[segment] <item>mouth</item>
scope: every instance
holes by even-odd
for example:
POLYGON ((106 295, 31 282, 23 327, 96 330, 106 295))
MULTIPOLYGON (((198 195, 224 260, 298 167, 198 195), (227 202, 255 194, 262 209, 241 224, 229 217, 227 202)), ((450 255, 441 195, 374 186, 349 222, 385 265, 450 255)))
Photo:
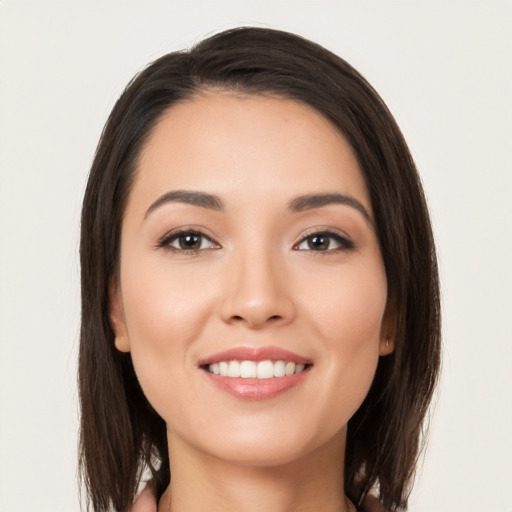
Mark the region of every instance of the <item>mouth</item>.
POLYGON ((223 391, 240 398, 254 400, 260 400, 272 398, 295 386, 306 377, 313 365, 312 361, 289 351, 274 347, 251 348, 247 347, 239 347, 222 352, 209 357, 199 362, 199 368, 205 372, 210 382, 223 391))
POLYGON ((228 361, 222 361, 202 366, 202 368, 215 375, 219 375, 223 377, 262 380, 274 378, 281 378, 301 373, 311 366, 311 364, 296 363, 292 361, 279 360, 275 361, 269 360, 258 361, 248 360, 232 360, 228 361))

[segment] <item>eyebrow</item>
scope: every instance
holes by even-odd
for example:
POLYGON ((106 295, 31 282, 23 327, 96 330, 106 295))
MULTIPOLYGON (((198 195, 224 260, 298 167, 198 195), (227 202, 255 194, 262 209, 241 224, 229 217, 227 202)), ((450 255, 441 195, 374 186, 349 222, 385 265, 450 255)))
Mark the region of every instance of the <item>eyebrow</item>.
MULTIPOLYGON (((337 193, 318 193, 316 194, 308 194, 296 197, 289 203, 287 208, 289 212, 299 212, 322 207, 334 204, 340 204, 352 207, 361 213, 362 215, 370 224, 373 228, 374 223, 370 215, 364 206, 356 199, 348 195, 337 193)), ((154 201, 149 207, 144 216, 145 220, 151 212, 165 204, 175 202, 188 204, 217 211, 224 211, 224 204, 221 199, 217 196, 203 192, 182 190, 175 190, 164 194, 154 201)))
POLYGON ((167 193, 161 196, 150 205, 143 218, 147 218, 150 213, 159 207, 167 203, 178 202, 218 211, 222 211, 224 208, 222 201, 217 196, 203 192, 180 190, 176 190, 167 193))
POLYGON ((333 204, 340 204, 350 206, 360 212, 363 216, 371 225, 373 227, 374 223, 369 213, 362 203, 350 196, 338 193, 321 193, 317 194, 309 194, 297 197, 290 202, 287 209, 293 212, 300 212, 333 204))

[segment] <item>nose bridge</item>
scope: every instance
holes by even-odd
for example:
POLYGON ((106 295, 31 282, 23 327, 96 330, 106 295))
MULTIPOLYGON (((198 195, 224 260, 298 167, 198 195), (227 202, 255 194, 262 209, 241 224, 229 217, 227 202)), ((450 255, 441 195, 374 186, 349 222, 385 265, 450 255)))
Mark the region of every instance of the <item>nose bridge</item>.
POLYGON ((232 322, 242 322, 253 328, 260 328, 269 323, 286 323, 292 319, 294 310, 292 298, 283 271, 283 263, 278 256, 262 244, 258 247, 246 247, 233 250, 228 272, 229 276, 223 299, 222 312, 225 321, 232 322))

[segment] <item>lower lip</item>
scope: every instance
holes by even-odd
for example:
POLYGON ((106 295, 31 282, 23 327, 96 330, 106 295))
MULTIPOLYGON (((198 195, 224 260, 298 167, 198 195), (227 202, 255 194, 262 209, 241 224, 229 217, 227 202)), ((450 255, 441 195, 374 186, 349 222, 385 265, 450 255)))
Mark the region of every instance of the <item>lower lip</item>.
POLYGON ((263 400, 270 399, 292 388, 305 379, 311 368, 307 368, 298 374, 282 377, 276 377, 268 379, 234 378, 217 375, 204 370, 211 382, 220 389, 238 398, 250 400, 263 400))

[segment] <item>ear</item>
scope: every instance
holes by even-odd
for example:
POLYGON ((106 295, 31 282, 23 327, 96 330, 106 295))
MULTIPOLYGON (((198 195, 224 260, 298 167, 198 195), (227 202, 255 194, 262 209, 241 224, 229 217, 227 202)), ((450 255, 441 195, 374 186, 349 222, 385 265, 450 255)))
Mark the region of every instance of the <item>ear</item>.
POLYGON ((391 354, 395 348, 395 343, 397 332, 397 312, 393 301, 389 297, 388 299, 381 327, 381 332, 379 348, 379 356, 385 356, 391 354))
POLYGON ((122 352, 130 352, 130 346, 125 322, 120 289, 118 282, 114 279, 111 279, 109 286, 109 318, 112 329, 115 335, 115 345, 118 350, 122 352))

